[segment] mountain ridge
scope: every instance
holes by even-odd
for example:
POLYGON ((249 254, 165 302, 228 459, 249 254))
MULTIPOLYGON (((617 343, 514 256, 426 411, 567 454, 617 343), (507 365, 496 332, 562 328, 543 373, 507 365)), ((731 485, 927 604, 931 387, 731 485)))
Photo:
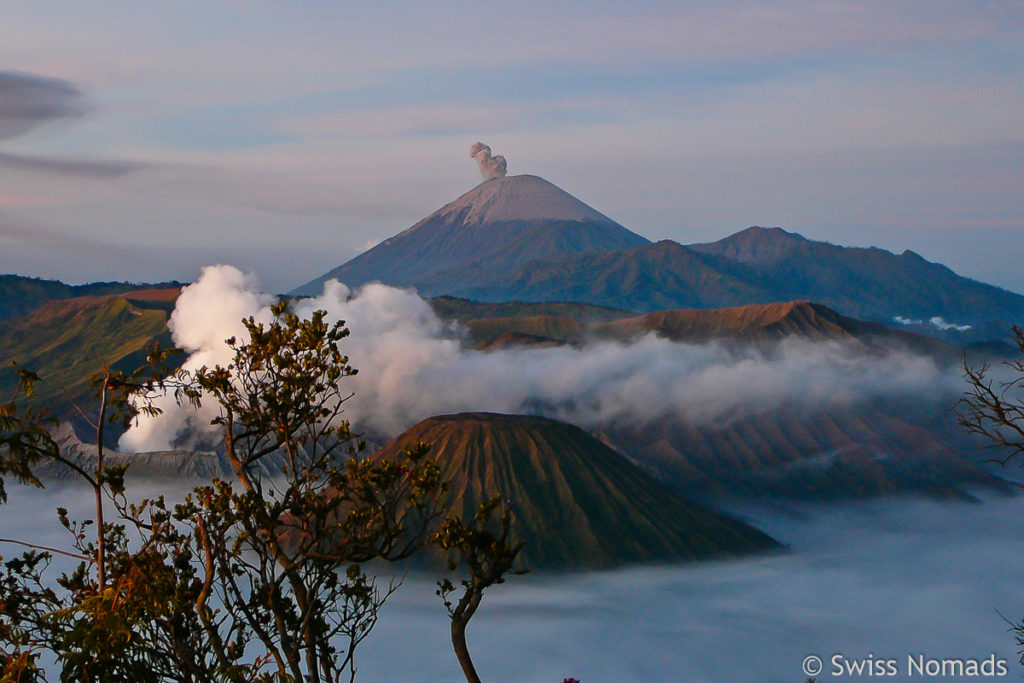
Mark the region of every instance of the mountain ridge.
MULTIPOLYGON (((147 345, 158 341, 164 349, 172 346, 167 323, 179 288, 131 290, 120 294, 90 295, 68 299, 50 300, 23 316, 0 322, 0 393, 11 396, 18 382, 17 374, 9 365, 13 361, 23 368, 36 371, 41 376, 31 402, 50 405, 53 416, 83 427, 85 422, 72 405, 91 406, 96 395, 89 380, 102 364, 129 372, 145 362, 147 345)), ((109 445, 113 446, 122 429, 119 424, 110 424, 105 431, 109 445)), ((176 357, 171 363, 183 361, 183 357, 176 357)))
POLYGON ((683 499, 631 464, 627 459, 577 427, 543 417, 489 413, 464 413, 431 417, 406 431, 373 456, 379 458, 400 458, 400 448, 421 441, 431 445, 444 479, 453 482, 447 512, 470 517, 484 498, 499 493, 513 505, 512 536, 525 542, 521 558, 529 567, 602 568, 647 561, 673 562, 736 556, 780 547, 770 537, 727 515, 683 499))
POLYGON ((686 245, 670 240, 649 242, 540 177, 525 175, 488 179, 405 230, 292 292, 297 295, 317 295, 326 279, 335 277, 353 289, 370 281, 417 289, 422 296, 452 296, 480 301, 571 302, 646 312, 680 308, 715 308, 809 299, 845 315, 894 327, 902 325, 952 343, 987 344, 1002 340, 1011 324, 1024 324, 1024 296, 964 277, 907 249, 899 255, 876 247, 846 247, 815 240, 778 228, 752 226, 714 242, 686 245))
MULTIPOLYGON (((597 248, 619 248, 648 242, 546 180, 533 175, 518 175, 486 180, 410 227, 293 291, 294 295, 317 295, 326 279, 337 278, 352 288, 374 280, 398 286, 421 286, 445 270, 463 269, 481 260, 480 268, 487 268, 489 259, 538 226, 556 224, 588 231, 593 243, 590 247, 574 242, 573 251, 597 248)), ((566 246, 551 238, 548 248, 534 257, 554 253, 566 246)))
POLYGON ((176 281, 158 283, 100 282, 72 285, 56 280, 12 274, 0 274, 0 321, 11 319, 31 312, 47 301, 67 299, 92 295, 99 296, 123 293, 143 289, 179 288, 184 284, 176 281))

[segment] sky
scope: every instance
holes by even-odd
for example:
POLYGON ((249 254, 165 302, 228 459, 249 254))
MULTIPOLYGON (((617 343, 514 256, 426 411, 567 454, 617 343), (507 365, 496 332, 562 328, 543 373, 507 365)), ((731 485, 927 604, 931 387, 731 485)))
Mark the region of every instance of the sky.
POLYGON ((196 279, 203 265, 226 262, 256 273, 268 291, 288 291, 417 221, 481 181, 468 149, 479 139, 507 158, 509 172, 541 175, 637 233, 687 243, 716 240, 751 225, 780 226, 808 237, 848 245, 912 250, 968 276, 1024 293, 1024 40, 1024 3, 963 0, 577 3, 332 2, 6 3, 0 27, 0 271, 70 281, 196 279))

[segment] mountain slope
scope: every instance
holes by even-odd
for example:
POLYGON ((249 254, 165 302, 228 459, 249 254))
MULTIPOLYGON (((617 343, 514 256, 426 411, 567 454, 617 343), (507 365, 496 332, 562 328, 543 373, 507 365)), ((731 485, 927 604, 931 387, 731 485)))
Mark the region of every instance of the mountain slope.
MULTIPOLYGON (((215 477, 230 478, 234 473, 234 469, 225 453, 221 451, 188 451, 182 450, 126 453, 104 448, 104 461, 107 466, 122 464, 128 465, 127 478, 131 480, 195 481, 204 483, 215 477)), ((64 457, 87 472, 94 470, 96 459, 95 443, 83 443, 69 423, 63 423, 53 431, 53 435, 64 457)), ((45 461, 33 470, 45 481, 63 481, 80 480, 80 476, 66 465, 53 461, 45 461)), ((254 465, 256 471, 267 474, 278 474, 288 459, 283 454, 274 453, 254 465)))
MULTIPOLYGON (((503 347, 513 342, 524 345, 552 342, 577 345, 597 340, 629 341, 643 335, 652 334, 680 343, 699 344, 715 341, 737 347, 755 345, 766 350, 783 340, 798 339, 813 342, 841 342, 866 351, 876 351, 900 349, 927 355, 944 362, 959 363, 963 352, 961 348, 921 335, 843 316, 824 306, 806 301, 793 301, 711 309, 675 309, 635 315, 613 309, 594 309, 580 304, 575 308, 566 304, 474 304, 474 309, 482 312, 502 312, 504 316, 459 318, 475 348, 490 348, 501 338, 503 347), (595 310, 606 315, 593 318, 595 310)), ((453 317, 446 308, 438 304, 438 315, 453 317)), ((462 301, 449 298, 434 301, 462 301)))
POLYGON ((1024 296, 966 278, 908 251, 900 255, 876 248, 849 248, 811 240, 777 229, 751 228, 716 243, 685 246, 667 240, 630 249, 581 254, 562 253, 529 261, 515 270, 492 270, 481 276, 464 278, 445 293, 475 300, 569 301, 648 312, 676 308, 715 308, 796 300, 812 300, 851 317, 895 326, 897 317, 919 321, 914 330, 960 344, 1004 337, 1011 323, 1024 324, 1024 296), (972 328, 957 330, 948 323, 972 328))
POLYGON ((527 260, 557 253, 619 249, 646 243, 645 239, 633 233, 549 182, 536 176, 520 175, 487 180, 411 227, 294 291, 296 295, 318 295, 325 280, 336 278, 353 288, 372 280, 399 286, 425 286, 424 292, 446 293, 463 269, 475 267, 488 270, 519 266, 527 260))
MULTIPOLYGON (((164 347, 171 346, 166 323, 180 289, 157 289, 102 296, 91 296, 49 301, 27 315, 0 323, 0 395, 10 396, 17 384, 17 375, 10 366, 11 361, 17 362, 19 366, 36 371, 43 380, 36 385, 36 401, 50 405, 56 417, 77 422, 81 419, 69 401, 74 401, 91 410, 95 393, 90 387, 89 378, 105 363, 115 368, 130 370, 144 362, 146 345, 158 340, 164 347)), ((109 430, 111 443, 116 442, 118 431, 112 424, 109 430)))
POLYGON ((726 340, 734 343, 767 345, 789 339, 799 339, 814 342, 828 341, 850 343, 869 349, 903 349, 958 363, 962 355, 962 349, 925 336, 841 315, 828 307, 808 301, 790 301, 767 304, 754 304, 740 307, 708 309, 687 309, 660 311, 604 323, 593 327, 598 337, 626 339, 651 332, 673 341, 695 344, 716 340, 726 340))
POLYGON ((716 491, 744 495, 774 495, 825 500, 868 497, 910 491, 943 497, 963 497, 963 486, 983 486, 1002 491, 1010 491, 1010 485, 995 477, 963 454, 977 451, 978 444, 958 432, 945 404, 890 405, 865 403, 859 405, 816 409, 782 409, 744 416, 716 424, 695 424, 670 416, 645 425, 613 424, 598 430, 600 437, 682 490, 706 495, 716 491))
POLYGON ((428 301, 435 313, 444 320, 453 320, 463 323, 474 320, 488 318, 509 318, 532 317, 542 315, 554 315, 570 317, 582 322, 591 321, 610 321, 631 315, 631 311, 583 304, 562 302, 477 302, 450 296, 438 296, 428 301))
POLYGON ((430 418, 408 430, 383 449, 376 457, 397 458, 401 447, 420 441, 430 444, 446 479, 453 481, 449 511, 470 516, 485 497, 499 492, 514 505, 513 536, 525 542, 522 558, 527 567, 599 568, 644 561, 681 561, 738 555, 777 547, 769 537, 732 518, 679 498, 611 449, 576 427, 545 418, 483 413, 468 413, 430 418))
POLYGON ((30 312, 47 301, 85 296, 98 296, 121 293, 143 289, 157 289, 180 288, 181 282, 170 282, 155 284, 144 284, 121 282, 99 282, 80 285, 69 285, 59 281, 8 274, 0 275, 0 321, 20 316, 30 312))
POLYGON ((813 241, 777 228, 752 227, 716 242, 686 246, 667 240, 653 245, 540 177, 526 175, 489 179, 401 233, 292 292, 299 295, 318 295, 324 281, 333 277, 353 287, 372 281, 417 288, 424 296, 446 295, 481 301, 575 302, 644 312, 681 308, 716 308, 796 300, 816 301, 848 316, 890 325, 909 324, 915 330, 955 344, 986 343, 1005 337, 1009 324, 1024 324, 1024 296, 966 278, 909 250, 897 255, 878 248, 853 248, 813 241))
POLYGON ((630 249, 594 254, 556 256, 532 261, 513 273, 495 273, 486 283, 461 286, 451 291, 450 295, 484 301, 516 300, 531 301, 570 301, 640 311, 651 311, 686 307, 703 308, 743 305, 749 303, 767 303, 778 300, 765 285, 763 277, 750 267, 718 256, 702 254, 672 241, 663 241, 630 249))
POLYGON ((694 251, 725 257, 753 268, 766 277, 770 287, 779 299, 805 298, 821 303, 853 317, 892 324, 895 316, 927 320, 938 315, 953 323, 980 326, 992 320, 1024 323, 1024 296, 960 276, 941 264, 930 262, 910 250, 897 255, 882 249, 844 247, 824 242, 812 241, 777 228, 752 227, 717 242, 690 246, 694 251))

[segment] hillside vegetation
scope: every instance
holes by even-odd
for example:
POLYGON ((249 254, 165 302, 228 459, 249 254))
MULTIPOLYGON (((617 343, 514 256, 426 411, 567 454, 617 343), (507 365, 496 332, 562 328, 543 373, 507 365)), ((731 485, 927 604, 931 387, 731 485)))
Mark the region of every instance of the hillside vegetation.
POLYGON ((179 289, 183 284, 175 281, 155 284, 145 284, 122 282, 97 282, 80 285, 69 285, 59 281, 8 274, 0 275, 0 321, 11 319, 31 312, 47 301, 85 296, 100 296, 125 293, 136 290, 159 289, 179 289))
MULTIPOLYGON (((10 395, 16 386, 18 376, 10 366, 12 360, 21 367, 37 371, 43 381, 37 383, 35 401, 51 405, 57 417, 77 423, 82 419, 69 403, 73 401, 91 409, 93 393, 88 379, 104 364, 130 371, 144 362, 146 345, 156 341, 166 347, 172 345, 166 323, 180 289, 135 290, 125 293, 99 296, 95 295, 46 302, 27 315, 0 323, 0 395, 10 395)), ((118 430, 112 430, 110 436, 112 444, 118 430)))

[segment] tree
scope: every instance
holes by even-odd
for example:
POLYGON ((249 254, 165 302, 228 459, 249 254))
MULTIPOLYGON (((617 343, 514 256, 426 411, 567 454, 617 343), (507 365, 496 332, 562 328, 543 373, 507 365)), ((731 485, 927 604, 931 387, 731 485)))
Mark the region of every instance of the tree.
MULTIPOLYGON (((97 520, 74 521, 59 509, 60 522, 72 535, 72 551, 37 547, 5 564, 0 580, 0 642, 4 675, 26 680, 43 677, 36 665, 41 651, 54 653, 66 680, 240 681, 259 680, 332 681, 355 677, 355 649, 375 626, 379 610, 398 584, 377 585, 363 568, 368 560, 402 560, 425 548, 440 516, 436 504, 445 487, 423 444, 406 449, 404 462, 385 462, 355 457, 359 446, 341 415, 348 396, 340 393, 344 378, 355 373, 338 345, 348 333, 342 323, 328 324, 321 310, 305 321, 288 312, 282 303, 269 326, 245 319, 248 341, 227 340, 234 353, 231 364, 173 376, 175 393, 185 402, 214 401, 220 412, 216 418, 234 474, 233 481, 216 480, 193 491, 183 503, 170 509, 162 498, 128 503, 123 486, 124 468, 103 466, 102 426, 109 420, 153 412, 153 391, 169 385, 167 375, 136 373, 129 377, 105 368, 98 377, 97 459, 94 473, 64 457, 48 431, 46 413, 8 403, 0 412, 0 474, 41 486, 31 467, 50 458, 78 472, 97 492, 97 520), (52 582, 44 578, 54 552, 80 560, 78 568, 52 582), (102 521, 102 496, 112 500, 120 518, 113 524, 102 521), (280 477, 268 477, 261 466, 270 457, 285 461, 280 477), (86 533, 94 525, 95 541, 86 533)), ((22 393, 30 393, 35 375, 25 372, 22 393)), ((157 349, 151 365, 162 359, 157 349)))
MULTIPOLYGON (((42 676, 35 663, 41 650, 58 650, 68 666, 74 667, 83 646, 88 653, 81 661, 83 678, 108 677, 119 670, 116 665, 108 670, 108 655, 121 639, 117 638, 117 610, 130 611, 129 602, 107 588, 108 547, 112 542, 119 547, 121 561, 125 560, 123 527, 104 523, 104 498, 114 499, 123 492, 124 467, 104 465, 104 426, 117 421, 127 424, 140 414, 159 414, 152 401, 168 387, 181 388, 181 374, 172 372, 166 361, 175 350, 163 350, 156 343, 147 350, 147 364, 128 374, 104 364, 91 382, 97 391, 98 410, 92 419, 81 406, 73 405, 95 432, 97 458, 91 468, 64 456, 49 430, 55 422, 44 408, 18 406, 17 399, 33 397, 38 374, 18 368, 19 382, 12 400, 0 407, 0 476, 13 475, 18 482, 43 487, 31 468, 44 461, 55 461, 75 473, 93 489, 97 520, 71 521, 64 509, 58 509, 59 522, 72 534, 73 552, 11 539, 0 540, 30 547, 29 553, 6 563, 0 579, 0 664, 5 677, 16 675, 20 681, 42 676), (58 584, 66 590, 61 595, 44 581, 43 575, 54 553, 78 559, 81 563, 71 575, 62 576, 58 584), (74 642, 68 643, 68 632, 76 635, 74 642), (87 532, 92 525, 94 536, 91 541, 87 532)), ((6 503, 6 493, 0 478, 0 500, 6 503)))
POLYGON ((422 444, 406 450, 404 463, 354 457, 362 444, 354 443, 348 422, 340 418, 348 396, 340 389, 342 379, 355 373, 338 345, 349 333, 341 322, 329 325, 322 310, 303 321, 280 304, 272 310, 276 318, 268 327, 251 319, 244 321, 250 341, 227 340, 235 355, 229 366, 200 370, 195 377, 198 390, 215 401, 221 411, 214 421, 223 431, 225 450, 235 473, 235 485, 220 480, 196 490, 174 513, 175 519, 191 528, 196 551, 203 559, 204 590, 196 606, 215 651, 225 664, 238 660, 229 643, 241 647, 252 638, 262 644, 267 665, 279 678, 316 682, 355 678, 354 650, 372 629, 381 606, 397 585, 380 588, 362 566, 372 560, 399 561, 423 550, 439 514, 437 502, 444 489, 439 469, 422 444), (261 461, 275 454, 284 454, 283 475, 276 479, 258 474, 261 461), (342 658, 336 649, 339 637, 348 645, 342 658), (224 611, 209 606, 214 592, 224 611))
POLYGON ((481 503, 473 518, 466 523, 454 517, 446 519, 434 540, 442 550, 450 552, 449 568, 452 572, 461 566, 466 568, 467 578, 461 580, 463 595, 454 604, 449 598, 457 588, 448 578, 438 581, 436 593, 442 600, 451 618, 451 639, 455 653, 468 683, 481 683, 471 658, 465 633, 469 622, 478 610, 485 590, 490 587, 505 582, 507 574, 524 574, 526 569, 514 570, 514 563, 524 543, 510 541, 511 506, 503 502, 501 496, 495 496, 481 503))
MULTIPOLYGON (((503 581, 522 545, 508 541, 510 509, 496 498, 485 504, 471 521, 440 520, 445 484, 426 444, 411 444, 398 462, 358 457, 361 447, 344 418, 344 379, 355 374, 340 346, 348 332, 343 323, 329 323, 323 310, 303 321, 280 304, 269 324, 243 319, 247 340, 227 339, 233 357, 228 365, 169 375, 160 349, 154 349, 148 368, 128 376, 105 369, 98 375, 97 459, 94 471, 64 457, 49 432, 46 413, 10 403, 0 408, 0 496, 3 475, 41 486, 31 469, 46 458, 65 464, 89 482, 97 496, 97 520, 76 521, 58 509, 59 521, 72 536, 71 550, 36 547, 4 563, 0 578, 0 681, 45 680, 38 664, 42 651, 57 658, 62 680, 91 681, 352 681, 356 674, 355 652, 378 620, 379 611, 398 586, 396 580, 380 585, 367 571, 367 562, 403 560, 432 546, 452 552, 452 566, 467 566, 466 592, 454 608, 450 604, 453 642, 463 668, 474 675, 464 632, 487 587, 503 581), (152 401, 160 388, 173 388, 180 402, 212 404, 233 476, 196 488, 179 505, 169 506, 162 497, 130 503, 124 487, 124 466, 106 467, 103 461, 102 424, 156 411, 152 401), (80 561, 75 570, 49 581, 48 568, 55 552, 80 561), (103 521, 102 499, 112 500, 117 520, 103 521)), ((30 393, 35 374, 24 372, 21 394, 30 393)))
MULTIPOLYGON (((965 358, 963 366, 968 388, 959 402, 956 414, 959 423, 967 432, 979 435, 988 441, 990 446, 1001 453, 992 459, 1003 466, 1024 456, 1024 328, 1012 326, 1013 337, 1021 358, 1003 361, 1000 365, 1006 372, 1002 377, 994 378, 991 366, 987 364, 972 368, 965 358)), ((1024 651, 1024 620, 1011 624, 1011 630, 1015 633, 1018 646, 1024 651)))
POLYGON ((994 459, 1004 465, 1024 454, 1024 329, 1015 325, 1012 329, 1015 342, 1022 357, 1018 359, 1004 361, 1000 364, 1007 370, 1006 379, 993 379, 991 366, 987 363, 973 369, 965 359, 963 367, 968 388, 958 405, 957 418, 960 425, 967 431, 984 437, 992 447, 1000 449, 1004 454, 994 459))

